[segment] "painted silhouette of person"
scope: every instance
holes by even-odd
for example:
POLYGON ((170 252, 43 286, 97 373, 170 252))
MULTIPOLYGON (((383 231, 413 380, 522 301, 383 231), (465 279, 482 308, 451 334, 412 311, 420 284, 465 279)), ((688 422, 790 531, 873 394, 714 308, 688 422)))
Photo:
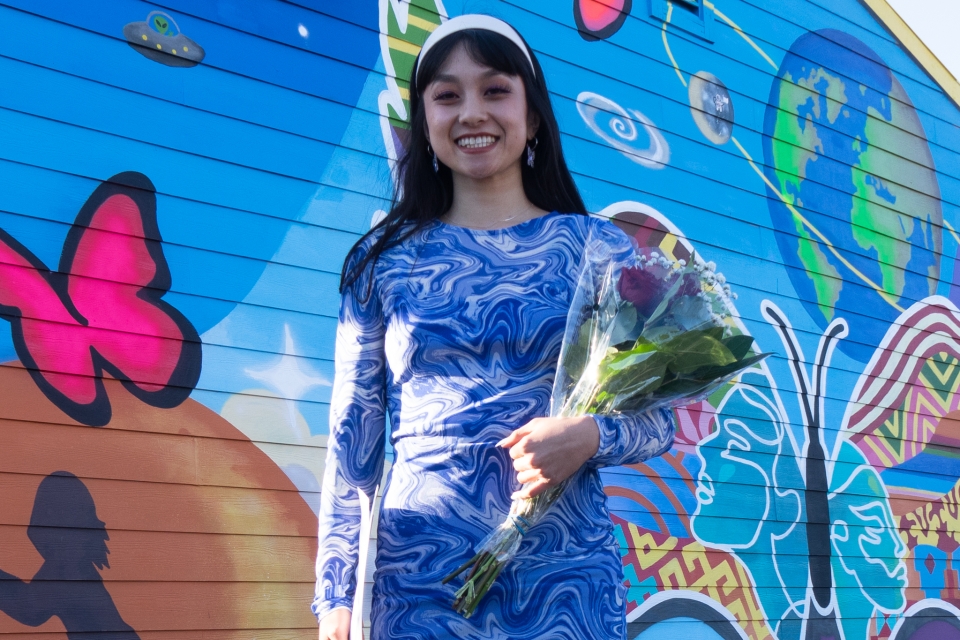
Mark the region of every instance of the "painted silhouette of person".
POLYGON ((29 583, 0 570, 0 610, 19 622, 29 626, 39 626, 55 615, 61 619, 71 640, 139 640, 139 635, 122 619, 97 569, 109 568, 107 541, 109 537, 104 524, 97 516, 95 503, 89 491, 80 479, 68 472, 57 471, 42 480, 37 491, 27 535, 43 558, 44 563, 29 583))

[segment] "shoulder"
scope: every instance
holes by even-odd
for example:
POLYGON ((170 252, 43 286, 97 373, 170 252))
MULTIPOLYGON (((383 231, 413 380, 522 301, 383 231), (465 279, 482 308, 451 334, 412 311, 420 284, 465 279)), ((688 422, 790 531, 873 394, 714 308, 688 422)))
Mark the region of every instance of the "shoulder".
POLYGON ((383 258, 386 252, 380 244, 387 230, 382 226, 373 229, 358 239, 348 252, 343 264, 341 294, 361 291, 366 292, 362 297, 367 298, 371 291, 378 288, 383 258))
POLYGON ((594 234, 619 243, 631 243, 631 239, 624 231, 608 218, 595 216, 590 216, 589 221, 590 229, 594 234))
POLYGON ((378 270, 380 267, 379 263, 383 261, 389 262, 391 258, 398 250, 402 251, 404 246, 408 245, 415 240, 411 236, 412 232, 416 231, 416 226, 412 223, 405 223, 393 231, 390 238, 381 246, 381 242, 387 231, 386 227, 378 226, 367 233, 358 240, 348 252, 344 266, 349 270, 366 261, 367 257, 376 252, 375 261, 378 270))
POLYGON ((348 268, 352 267, 365 259, 373 250, 374 246, 378 243, 385 233, 385 229, 381 226, 373 229, 358 239, 350 250, 347 255, 346 262, 348 268))
POLYGON ((599 243, 607 246, 618 253, 622 252, 635 251, 635 241, 616 225, 607 218, 588 215, 568 214, 563 214, 556 217, 559 224, 575 228, 584 246, 599 243))

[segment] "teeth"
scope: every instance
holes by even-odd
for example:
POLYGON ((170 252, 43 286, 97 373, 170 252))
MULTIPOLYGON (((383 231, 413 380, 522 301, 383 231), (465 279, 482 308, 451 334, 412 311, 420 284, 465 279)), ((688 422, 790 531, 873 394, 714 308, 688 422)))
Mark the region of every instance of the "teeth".
POLYGON ((492 136, 477 136, 473 137, 465 137, 457 140, 457 145, 466 148, 479 148, 491 145, 496 141, 496 138, 492 136))

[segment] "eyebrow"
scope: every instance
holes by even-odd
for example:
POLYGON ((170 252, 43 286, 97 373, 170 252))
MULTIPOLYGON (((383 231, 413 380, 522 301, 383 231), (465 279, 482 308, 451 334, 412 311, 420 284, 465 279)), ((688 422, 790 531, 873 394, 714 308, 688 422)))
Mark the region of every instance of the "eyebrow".
MULTIPOLYGON (((449 74, 439 74, 434 77, 433 82, 457 82, 460 80, 457 76, 449 74)), ((498 75, 509 76, 507 73, 492 68, 483 73, 481 77, 486 78, 498 75)))

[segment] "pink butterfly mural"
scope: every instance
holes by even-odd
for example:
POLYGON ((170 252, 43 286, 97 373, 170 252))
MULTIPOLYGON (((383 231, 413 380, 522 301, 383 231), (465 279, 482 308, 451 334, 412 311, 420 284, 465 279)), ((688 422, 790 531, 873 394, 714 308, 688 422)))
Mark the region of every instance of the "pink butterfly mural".
POLYGON ((51 271, 32 252, 0 228, 0 316, 11 323, 16 354, 44 394, 68 416, 86 425, 103 426, 111 420, 111 406, 102 381, 105 373, 121 381, 128 391, 148 405, 165 408, 182 404, 196 385, 201 369, 201 343, 194 326, 177 309, 162 299, 171 286, 170 272, 163 253, 157 220, 155 188, 148 178, 140 173, 124 172, 101 183, 85 203, 65 239, 58 271, 51 271))

